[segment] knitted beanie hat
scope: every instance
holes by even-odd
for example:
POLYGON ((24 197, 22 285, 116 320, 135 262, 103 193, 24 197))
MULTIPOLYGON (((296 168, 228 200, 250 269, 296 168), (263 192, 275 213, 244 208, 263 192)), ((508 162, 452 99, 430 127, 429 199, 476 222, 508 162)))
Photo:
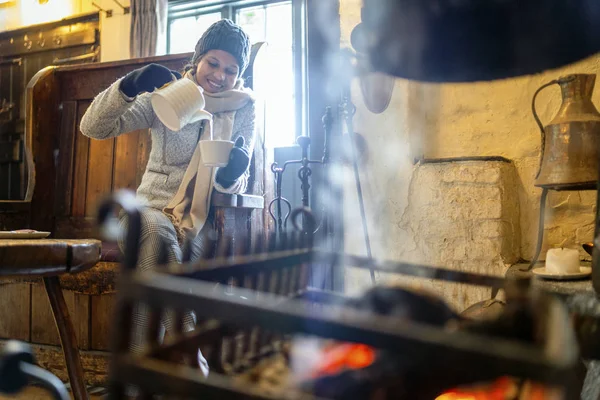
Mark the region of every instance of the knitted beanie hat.
POLYGON ((240 77, 248 65, 250 56, 250 43, 248 35, 244 32, 240 26, 227 19, 223 19, 214 23, 206 30, 198 41, 195 47, 195 52, 192 59, 192 64, 197 65, 199 58, 210 50, 222 50, 228 52, 237 60, 239 68, 239 75, 240 77))

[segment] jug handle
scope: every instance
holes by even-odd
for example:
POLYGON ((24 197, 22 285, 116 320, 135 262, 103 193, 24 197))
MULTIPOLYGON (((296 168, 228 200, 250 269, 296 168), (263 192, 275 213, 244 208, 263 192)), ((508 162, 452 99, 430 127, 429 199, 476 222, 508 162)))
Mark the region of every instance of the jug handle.
MULTIPOLYGON (((536 111, 535 105, 535 101, 538 94, 545 88, 554 84, 558 84, 559 82, 560 81, 555 79, 543 85, 537 89, 533 96, 532 101, 531 108, 532 106, 532 112, 535 120, 540 129, 542 137, 542 145, 544 141, 544 128, 540 119, 536 111)), ((543 147, 542 150, 543 152, 543 147)))
POLYGON ((538 170, 536 174, 535 179, 537 179, 541 171, 542 161, 544 157, 545 141, 545 133, 543 125, 536 111, 535 105, 535 101, 537 96, 541 91, 549 86, 560 83, 558 82, 560 81, 555 79, 543 85, 537 89, 533 96, 531 106, 533 115, 536 122, 540 130, 541 136, 540 163, 539 163, 538 170))
POLYGON ((562 77, 558 79, 553 80, 543 85, 537 89, 533 96, 531 105, 534 118, 540 130, 541 136, 541 142, 540 161, 537 174, 535 178, 537 179, 541 171, 541 166, 544 155, 545 143, 545 133, 543 125, 536 111, 535 106, 535 101, 537 96, 541 91, 547 87, 555 84, 559 84, 569 82, 575 79, 575 75, 567 75, 569 76, 562 77))

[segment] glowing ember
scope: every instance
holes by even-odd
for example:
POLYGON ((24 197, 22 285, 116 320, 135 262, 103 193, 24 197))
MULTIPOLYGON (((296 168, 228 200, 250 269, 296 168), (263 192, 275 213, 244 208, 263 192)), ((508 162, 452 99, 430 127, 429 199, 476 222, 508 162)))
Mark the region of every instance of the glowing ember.
POLYGON ((453 389, 446 392, 437 397, 436 400, 505 400, 511 398, 514 394, 516 388, 514 383, 509 377, 501 377, 489 385, 462 389, 453 389))
POLYGON ((323 356, 323 360, 314 373, 312 377, 318 377, 324 375, 330 375, 338 373, 345 369, 358 369, 366 367, 372 364, 375 359, 375 351, 370 347, 363 344, 341 343, 343 344, 337 344, 325 350, 323 356))

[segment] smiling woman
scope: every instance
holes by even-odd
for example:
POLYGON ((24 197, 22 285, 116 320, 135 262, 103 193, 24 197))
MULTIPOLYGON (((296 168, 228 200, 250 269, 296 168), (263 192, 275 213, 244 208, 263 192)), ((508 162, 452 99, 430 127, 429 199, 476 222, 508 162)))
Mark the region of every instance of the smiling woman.
MULTIPOLYGON (((108 139, 139 130, 150 130, 151 148, 148 163, 137 190, 137 197, 146 207, 141 215, 142 221, 138 268, 143 271, 156 269, 161 251, 161 242, 166 243, 166 257, 171 262, 182 262, 184 255, 184 240, 189 246, 190 260, 194 261, 202 254, 204 239, 213 233, 208 213, 211 200, 217 193, 234 195, 246 193, 250 180, 249 168, 255 142, 255 101, 252 91, 244 86, 241 77, 250 62, 250 44, 248 36, 240 26, 227 19, 221 19, 204 31, 194 47, 194 54, 182 74, 158 63, 150 63, 134 70, 116 80, 95 98, 81 119, 80 128, 82 134, 93 139, 108 139), (200 86, 205 100, 202 106, 198 105, 195 111, 201 108, 211 115, 209 125, 206 119, 186 120, 176 127, 167 124, 155 113, 152 100, 158 89, 174 81, 178 82, 164 89, 200 86), (225 164, 216 168, 204 149, 204 142, 210 142, 214 139, 231 143, 225 158, 225 164)), ((139 352, 139 346, 148 315, 144 309, 136 309, 134 314, 136 336, 131 348, 139 352)), ((164 318, 163 325, 167 332, 172 331, 175 322, 170 318, 164 318)), ((185 331, 193 328, 192 314, 185 314, 185 331)), ((129 223, 126 217, 120 221, 125 227, 129 223)), ((123 239, 118 242, 123 249, 123 239)))

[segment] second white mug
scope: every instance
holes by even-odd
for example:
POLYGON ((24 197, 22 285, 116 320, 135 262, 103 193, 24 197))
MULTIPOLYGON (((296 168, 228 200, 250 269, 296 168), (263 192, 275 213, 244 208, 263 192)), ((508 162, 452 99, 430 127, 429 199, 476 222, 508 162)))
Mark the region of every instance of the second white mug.
POLYGON ((201 158, 204 165, 210 167, 225 167, 228 163, 230 153, 234 145, 234 141, 220 140, 199 140, 201 158))

